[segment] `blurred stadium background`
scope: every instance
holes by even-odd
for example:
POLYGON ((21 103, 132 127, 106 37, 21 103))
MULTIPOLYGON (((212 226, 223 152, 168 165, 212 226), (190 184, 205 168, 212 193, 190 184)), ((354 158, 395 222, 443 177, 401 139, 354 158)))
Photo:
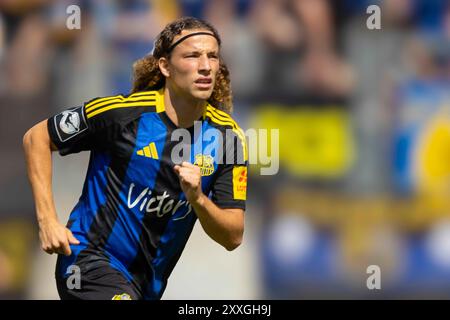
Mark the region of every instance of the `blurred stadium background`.
MULTIPOLYGON (((59 111, 98 96, 125 93, 130 90, 132 62, 152 50, 153 39, 166 23, 182 15, 201 17, 213 23, 223 37, 223 55, 231 71, 236 118, 243 128, 276 128, 280 130, 280 172, 273 176, 259 176, 261 164, 252 166, 244 243, 230 254, 206 237, 198 224, 170 279, 163 299, 276 299, 341 298, 450 298, 450 2, 445 0, 163 0, 99 1, 0 0, 0 299, 58 299, 53 276, 56 257, 40 251, 31 190, 27 181, 21 138, 29 127, 59 111), (67 7, 73 3, 81 7, 81 30, 66 29, 67 7), (381 7, 381 30, 368 30, 366 7, 375 3, 381 7), (367 290, 368 265, 378 265, 381 269, 381 290, 367 290)), ((64 224, 80 194, 88 159, 87 153, 62 157, 54 154, 54 191, 60 219, 64 224)))

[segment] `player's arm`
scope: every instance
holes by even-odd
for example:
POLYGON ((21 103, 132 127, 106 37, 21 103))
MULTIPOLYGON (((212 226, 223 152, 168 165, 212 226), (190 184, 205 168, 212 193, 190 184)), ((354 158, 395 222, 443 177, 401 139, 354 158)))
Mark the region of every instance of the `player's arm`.
POLYGON ((69 244, 79 244, 78 240, 74 237, 70 231, 59 222, 55 208, 52 190, 52 151, 57 150, 49 136, 47 128, 47 120, 44 120, 33 127, 26 132, 23 138, 23 146, 25 154, 28 176, 31 184, 39 227, 39 233, 42 249, 50 254, 55 253, 70 255, 71 251, 69 244))
POLYGON ((244 209, 221 209, 209 199, 206 195, 202 193, 198 200, 191 203, 191 204, 194 209, 205 232, 214 240, 230 251, 236 249, 241 244, 244 230, 244 209))
POLYGON ((220 208, 202 192, 201 183, 201 175, 199 167, 184 161, 181 165, 176 165, 174 168, 179 177, 181 187, 187 199, 195 211, 200 222, 206 233, 214 240, 230 251, 238 247, 242 242, 244 227, 244 210, 239 208, 227 209, 220 208))

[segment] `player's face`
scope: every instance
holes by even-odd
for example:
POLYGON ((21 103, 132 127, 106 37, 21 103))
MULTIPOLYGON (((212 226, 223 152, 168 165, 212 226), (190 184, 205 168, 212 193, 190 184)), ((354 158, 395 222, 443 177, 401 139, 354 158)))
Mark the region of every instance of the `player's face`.
MULTIPOLYGON (((195 35, 183 41, 175 47, 168 62, 168 69, 169 75, 166 79, 174 89, 180 93, 187 94, 197 99, 206 100, 210 98, 215 84, 216 75, 219 69, 219 48, 217 40, 213 36, 205 35, 195 35)), ((201 31, 208 31, 206 30, 183 30, 181 34, 176 37, 173 42, 177 41, 179 38, 191 33, 201 31)))

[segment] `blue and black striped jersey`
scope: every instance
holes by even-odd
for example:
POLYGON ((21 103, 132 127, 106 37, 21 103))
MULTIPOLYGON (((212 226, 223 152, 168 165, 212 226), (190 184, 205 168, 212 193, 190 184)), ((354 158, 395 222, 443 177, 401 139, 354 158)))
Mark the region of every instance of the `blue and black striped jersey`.
POLYGON ((221 208, 245 208, 247 180, 247 152, 244 134, 233 119, 226 113, 208 104, 202 117, 196 125, 184 131, 190 133, 189 141, 177 139, 177 128, 164 111, 164 98, 162 90, 139 92, 126 96, 120 95, 94 99, 79 107, 66 110, 48 119, 48 130, 52 141, 57 147, 61 156, 86 150, 90 151, 90 160, 81 196, 72 211, 67 225, 79 241, 80 245, 71 245, 72 255, 58 257, 57 276, 69 277, 68 268, 72 265, 80 265, 86 268, 99 268, 106 263, 121 272, 145 299, 160 299, 167 284, 167 280, 182 252, 196 220, 196 215, 182 192, 177 175, 174 171, 173 153, 180 149, 179 155, 185 160, 200 166, 202 177, 202 190, 221 208))

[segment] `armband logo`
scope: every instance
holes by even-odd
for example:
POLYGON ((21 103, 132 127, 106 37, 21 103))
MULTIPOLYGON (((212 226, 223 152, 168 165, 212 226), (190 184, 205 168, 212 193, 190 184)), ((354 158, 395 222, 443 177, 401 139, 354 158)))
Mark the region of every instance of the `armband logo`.
POLYGON ((83 113, 82 106, 74 109, 64 111, 59 114, 54 118, 56 131, 61 142, 64 142, 79 134, 87 129, 87 124, 83 113))

